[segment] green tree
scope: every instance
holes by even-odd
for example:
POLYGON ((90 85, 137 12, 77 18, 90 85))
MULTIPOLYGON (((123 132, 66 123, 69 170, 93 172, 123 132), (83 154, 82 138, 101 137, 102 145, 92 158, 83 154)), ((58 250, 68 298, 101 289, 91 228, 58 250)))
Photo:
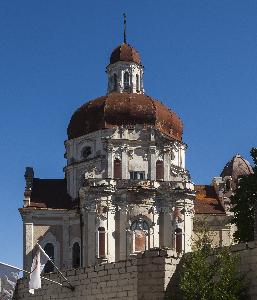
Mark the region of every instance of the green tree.
POLYGON ((234 217, 232 221, 236 226, 237 230, 234 235, 235 240, 239 242, 246 242, 250 241, 254 239, 254 218, 255 210, 257 199, 257 148, 252 148, 251 153, 252 158, 254 162, 254 173, 247 176, 244 176, 239 179, 236 190, 231 198, 231 202, 233 206, 232 210, 234 213, 234 217))
POLYGON ((197 237, 194 244, 194 251, 185 255, 183 263, 179 286, 183 299, 190 300, 226 300, 247 299, 246 288, 246 284, 243 276, 237 274, 237 267, 239 260, 238 256, 231 254, 229 247, 217 248, 215 249, 211 247, 212 238, 209 233, 210 232, 206 224, 202 223, 197 225, 197 237))

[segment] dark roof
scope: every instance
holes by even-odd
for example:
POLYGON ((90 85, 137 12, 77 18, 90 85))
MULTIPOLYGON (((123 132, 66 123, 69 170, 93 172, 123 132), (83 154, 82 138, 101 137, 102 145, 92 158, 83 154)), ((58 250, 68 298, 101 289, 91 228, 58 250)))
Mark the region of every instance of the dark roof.
POLYGON ((182 122, 175 112, 172 111, 160 102, 144 94, 128 93, 111 93, 88 102, 81 106, 72 116, 67 130, 68 138, 71 139, 76 138, 97 130, 108 128, 112 128, 123 125, 132 125, 141 124, 149 126, 153 126, 165 134, 175 139, 180 141, 182 140, 183 126, 182 122))
POLYGON ((194 186, 196 193, 195 206, 195 210, 196 214, 225 214, 225 211, 217 195, 213 186, 207 185, 196 185, 194 186))
POLYGON ((242 155, 237 154, 227 163, 220 175, 223 179, 226 176, 230 176, 234 179, 236 179, 241 176, 249 175, 253 173, 253 170, 248 161, 241 156, 242 155))
POLYGON ((61 209, 71 209, 71 199, 67 192, 67 186, 66 179, 44 179, 34 178, 33 183, 31 195, 30 207, 46 208, 61 209))
POLYGON ((131 46, 129 44, 123 43, 113 50, 113 51, 110 58, 110 65, 119 61, 134 62, 138 64, 141 64, 141 61, 140 56, 136 49, 135 49, 131 46))

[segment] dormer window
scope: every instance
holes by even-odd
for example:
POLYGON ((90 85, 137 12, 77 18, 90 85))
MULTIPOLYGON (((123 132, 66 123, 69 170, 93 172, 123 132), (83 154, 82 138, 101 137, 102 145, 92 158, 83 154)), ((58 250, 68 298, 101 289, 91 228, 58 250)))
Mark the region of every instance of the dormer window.
POLYGON ((91 147, 89 146, 85 146, 87 147, 83 148, 82 153, 82 157, 85 159, 87 159, 92 153, 91 147))
POLYGON ((130 87, 129 77, 129 73, 127 71, 126 73, 125 71, 123 80, 124 82, 124 90, 128 90, 130 87))

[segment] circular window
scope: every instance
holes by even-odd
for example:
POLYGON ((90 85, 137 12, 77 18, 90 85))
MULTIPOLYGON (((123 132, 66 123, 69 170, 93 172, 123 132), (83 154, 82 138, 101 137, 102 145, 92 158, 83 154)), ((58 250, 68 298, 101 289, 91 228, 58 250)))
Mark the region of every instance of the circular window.
POLYGON ((85 160, 86 159, 92 154, 91 147, 87 146, 82 150, 82 156, 85 160))

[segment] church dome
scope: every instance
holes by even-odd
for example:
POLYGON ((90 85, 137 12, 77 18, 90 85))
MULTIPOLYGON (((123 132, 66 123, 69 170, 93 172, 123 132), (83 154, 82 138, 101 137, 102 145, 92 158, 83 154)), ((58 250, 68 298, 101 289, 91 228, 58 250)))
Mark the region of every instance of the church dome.
POLYGON ((230 176, 234 180, 241 176, 252 174, 253 172, 252 168, 247 160, 242 157, 241 155, 237 154, 227 163, 220 175, 223 179, 226 176, 230 176))
POLYGON ((113 64, 119 61, 132 62, 136 63, 140 65, 141 63, 141 59, 139 53, 133 47, 126 43, 123 43, 113 50, 110 57, 110 64, 113 64))
POLYGON ((176 114, 160 102, 144 94, 128 93, 111 93, 88 102, 83 105, 77 110, 76 110, 71 118, 67 131, 68 137, 70 139, 76 138, 101 129, 112 128, 123 125, 126 126, 140 124, 154 127, 166 135, 176 140, 180 141, 182 140, 183 126, 182 122, 176 114))

